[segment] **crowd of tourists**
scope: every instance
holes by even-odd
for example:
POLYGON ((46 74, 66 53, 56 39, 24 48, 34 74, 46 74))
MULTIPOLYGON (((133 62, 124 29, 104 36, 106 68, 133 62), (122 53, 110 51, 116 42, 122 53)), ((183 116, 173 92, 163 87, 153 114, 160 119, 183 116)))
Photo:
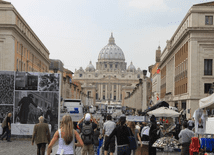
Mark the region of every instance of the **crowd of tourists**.
MULTIPOLYGON (((32 137, 32 146, 35 142, 37 145, 37 155, 44 155, 46 148, 46 144, 48 144, 47 150, 47 154, 49 155, 52 153, 52 149, 55 143, 58 141, 58 146, 57 155, 65 154, 68 155, 76 155, 75 148, 78 147, 82 147, 81 152, 82 155, 106 155, 108 154, 113 155, 117 149, 116 155, 135 155, 144 154, 145 151, 147 151, 149 155, 156 155, 156 147, 153 147, 154 142, 162 136, 161 121, 156 121, 155 115, 151 115, 149 123, 143 122, 131 122, 127 121, 125 115, 121 115, 121 116, 118 122, 112 121, 111 115, 106 116, 106 120, 96 119, 88 112, 77 124, 74 123, 70 115, 65 115, 62 119, 60 124, 60 128, 56 131, 52 139, 50 133, 49 128, 47 123, 44 123, 44 117, 42 116, 39 117, 39 123, 35 125, 32 137)), ((188 121, 183 121, 183 130, 181 130, 181 123, 177 124, 175 129, 174 136, 181 139, 182 149, 181 154, 189 154, 189 146, 194 133, 192 130, 194 126, 194 122, 190 120, 188 121)), ((6 136, 8 142, 11 142, 10 138, 11 136, 11 121, 10 119, 13 114, 9 113, 2 123, 3 131, 1 138, 2 141, 6 136)))

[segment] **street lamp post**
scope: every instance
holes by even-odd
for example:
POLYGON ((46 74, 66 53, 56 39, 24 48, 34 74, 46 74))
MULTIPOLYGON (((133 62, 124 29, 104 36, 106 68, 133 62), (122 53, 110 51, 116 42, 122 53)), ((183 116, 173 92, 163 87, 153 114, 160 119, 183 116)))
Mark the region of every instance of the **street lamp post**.
POLYGON ((143 81, 143 93, 142 108, 142 112, 147 109, 147 78, 146 73, 147 75, 147 70, 143 70, 143 76, 144 74, 143 81))

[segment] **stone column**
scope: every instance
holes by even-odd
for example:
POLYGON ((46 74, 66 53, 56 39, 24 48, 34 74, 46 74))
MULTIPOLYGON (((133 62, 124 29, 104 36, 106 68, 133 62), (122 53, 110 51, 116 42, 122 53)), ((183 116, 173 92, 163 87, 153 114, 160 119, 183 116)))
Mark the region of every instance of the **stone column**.
POLYGON ((121 85, 119 85, 119 92, 118 90, 119 95, 118 100, 121 100, 121 85))
POLYGON ((101 88, 101 96, 100 98, 102 101, 103 97, 103 86, 104 85, 100 84, 101 88))
POLYGON ((112 98, 111 98, 113 101, 114 97, 114 84, 112 84, 112 98))
POLYGON ((105 100, 107 100, 107 94, 108 88, 108 84, 106 84, 105 87, 105 100))
POLYGON ((119 85, 117 85, 116 88, 116 100, 120 99, 118 97, 118 95, 119 91, 118 93, 119 89, 119 85))
POLYGON ((143 81, 143 97, 142 108, 142 112, 147 109, 147 78, 148 77, 144 76, 143 81))

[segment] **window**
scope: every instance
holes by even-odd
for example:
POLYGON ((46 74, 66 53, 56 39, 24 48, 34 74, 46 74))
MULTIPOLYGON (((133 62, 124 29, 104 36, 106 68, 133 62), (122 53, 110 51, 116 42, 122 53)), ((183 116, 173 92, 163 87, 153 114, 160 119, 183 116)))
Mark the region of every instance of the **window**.
POLYGON ((98 99, 98 93, 96 93, 96 99, 98 99))
POLYGON ((103 99, 105 100, 105 95, 103 95, 103 99))
POLYGON ((140 75, 138 73, 137 78, 140 78, 140 75))
POLYGON ((212 63, 213 65, 212 59, 204 59, 204 75, 212 75, 212 63))
POLYGON ((114 96, 114 100, 116 100, 116 96, 114 96))
POLYGON ((212 85, 211 83, 204 83, 204 91, 205 95, 207 93, 209 93, 209 91, 212 85))
POLYGON ((110 64, 110 68, 112 68, 112 64, 110 64))
POLYGON ((18 71, 18 60, 17 58, 16 70, 18 71))
POLYGON ((117 68, 117 64, 116 63, 115 68, 117 68))
POLYGON ((79 74, 79 77, 82 77, 82 74, 79 74))
POLYGON ((116 89, 116 85, 114 85, 114 89, 116 89))
POLYGON ((107 68, 107 64, 105 64, 105 68, 107 68))
POLYGON ((205 25, 213 25, 213 16, 205 16, 205 25))
POLYGON ((103 86, 103 89, 105 89, 105 83, 103 86))

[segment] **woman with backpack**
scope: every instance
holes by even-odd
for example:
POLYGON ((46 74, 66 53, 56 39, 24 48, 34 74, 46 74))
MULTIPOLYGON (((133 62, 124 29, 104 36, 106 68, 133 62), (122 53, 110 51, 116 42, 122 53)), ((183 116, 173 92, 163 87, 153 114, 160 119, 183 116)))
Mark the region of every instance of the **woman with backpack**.
POLYGON ((61 128, 57 131, 55 133, 53 138, 50 143, 48 147, 47 154, 50 155, 51 151, 52 148, 56 141, 59 140, 59 147, 57 153, 57 155, 61 154, 62 151, 63 153, 63 155, 75 155, 75 146, 78 146, 83 147, 84 144, 77 131, 73 129, 73 122, 70 115, 64 115, 62 119, 62 121, 61 128), (76 145, 75 142, 75 138, 76 138, 78 142, 76 145))
MULTIPOLYGON (((130 144, 129 141, 128 136, 133 136, 133 133, 132 133, 130 128, 126 126, 126 118, 125 116, 121 116, 119 122, 117 127, 116 125, 116 127, 112 132, 109 137, 109 139, 110 139, 115 135, 117 139, 117 155, 130 155, 131 153, 131 149, 130 151, 129 144, 130 144)), ((110 144, 110 140, 107 143, 108 146, 110 144)))
MULTIPOLYGON (((133 122, 128 122, 127 126, 128 124, 128 126, 131 130, 133 134, 136 141, 136 146, 138 146, 138 139, 141 145, 142 148, 142 145, 141 138, 139 134, 139 130, 135 128, 135 123, 133 122)), ((136 153, 136 150, 133 150, 133 155, 137 154, 136 153)))

